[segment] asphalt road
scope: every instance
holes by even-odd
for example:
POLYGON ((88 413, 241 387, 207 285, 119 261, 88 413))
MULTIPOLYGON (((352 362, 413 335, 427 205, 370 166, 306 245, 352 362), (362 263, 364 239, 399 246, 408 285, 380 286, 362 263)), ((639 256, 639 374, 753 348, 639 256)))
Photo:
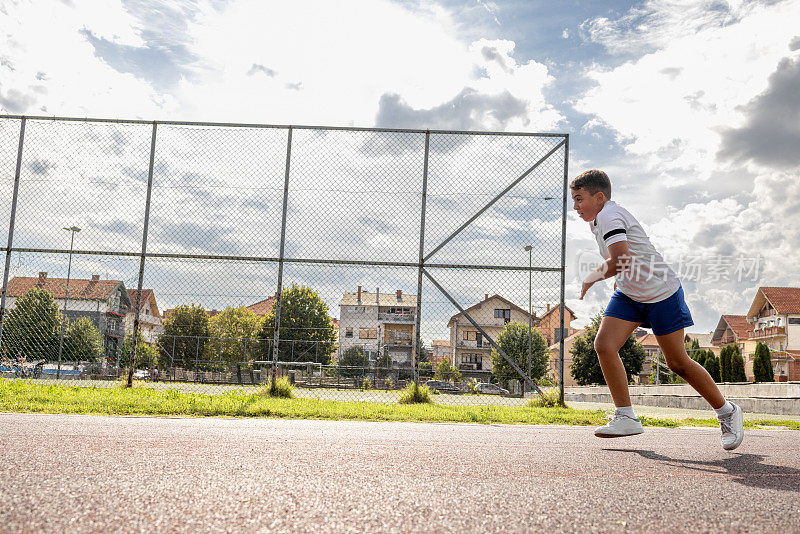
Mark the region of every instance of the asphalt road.
POLYGON ((7 532, 152 532, 283 531, 306 532, 598 532, 641 531, 800 532, 800 431, 749 430, 742 446, 732 453, 721 450, 717 429, 646 429, 645 435, 615 440, 594 439, 589 428, 454 424, 387 423, 253 419, 147 418, 53 415, 0 414, 0 531, 7 532))

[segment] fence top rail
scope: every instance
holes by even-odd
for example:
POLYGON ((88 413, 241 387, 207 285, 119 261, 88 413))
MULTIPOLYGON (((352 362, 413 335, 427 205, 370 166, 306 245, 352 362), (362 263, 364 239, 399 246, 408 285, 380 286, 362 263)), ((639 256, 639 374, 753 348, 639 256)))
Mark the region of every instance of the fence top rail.
POLYGON ((570 135, 566 133, 544 132, 520 132, 461 130, 418 129, 365 127, 302 125, 283 125, 277 124, 241 123, 186 121, 160 120, 125 119, 74 117, 23 115, 0 114, 0 119, 16 120, 25 119, 31 121, 53 121, 99 123, 134 124, 212 127, 241 128, 283 129, 330 130, 397 133, 416 133, 423 134, 427 133, 451 135, 488 135, 566 138, 570 135))

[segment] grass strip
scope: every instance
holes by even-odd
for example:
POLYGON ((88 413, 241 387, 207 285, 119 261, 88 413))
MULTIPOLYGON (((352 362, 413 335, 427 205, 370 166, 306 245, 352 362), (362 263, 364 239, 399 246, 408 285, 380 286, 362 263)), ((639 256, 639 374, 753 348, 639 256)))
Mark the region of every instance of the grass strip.
MULTIPOLYGON (((175 389, 157 391, 142 385, 131 389, 38 384, 20 380, 0 379, 0 412, 81 414, 218 417, 256 417, 302 419, 426 422, 458 422, 510 424, 599 425, 607 421, 602 410, 577 410, 569 408, 553 408, 490 406, 458 406, 431 404, 394 404, 366 402, 274 398, 260 393, 233 391, 217 395, 181 392, 175 389)), ((718 426, 716 419, 688 419, 682 420, 640 417, 645 426, 671 427, 686 426, 718 426)), ((800 430, 800 422, 786 421, 754 421, 745 423, 746 427, 761 426, 778 426, 800 430)))

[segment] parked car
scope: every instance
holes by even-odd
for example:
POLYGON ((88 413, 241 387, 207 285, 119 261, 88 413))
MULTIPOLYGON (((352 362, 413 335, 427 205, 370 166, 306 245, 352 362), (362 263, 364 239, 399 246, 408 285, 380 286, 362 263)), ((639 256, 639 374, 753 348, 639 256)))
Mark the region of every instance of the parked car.
POLYGON ((437 380, 429 380, 425 385, 430 389, 434 389, 440 392, 462 392, 461 388, 451 383, 437 380))
POLYGON ((488 383, 479 383, 477 386, 478 393, 487 394, 493 394, 508 395, 509 391, 503 388, 496 384, 488 383))
POLYGON ((143 380, 148 379, 150 378, 150 374, 148 370, 140 369, 139 370, 135 370, 133 376, 134 379, 143 380))

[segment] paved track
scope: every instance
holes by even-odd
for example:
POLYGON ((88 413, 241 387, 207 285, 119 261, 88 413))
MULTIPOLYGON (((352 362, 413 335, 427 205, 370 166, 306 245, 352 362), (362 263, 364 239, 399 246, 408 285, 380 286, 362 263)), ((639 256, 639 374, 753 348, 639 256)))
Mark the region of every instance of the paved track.
POLYGON ((202 419, 0 414, 0 531, 56 532, 121 531, 214 532, 218 531, 377 532, 510 532, 537 531, 558 532, 631 531, 800 532, 800 431, 749 430, 742 447, 733 454, 721 450, 717 429, 647 429, 645 434, 623 440, 596 440, 588 428, 453 424, 384 423, 253 419, 202 419))

